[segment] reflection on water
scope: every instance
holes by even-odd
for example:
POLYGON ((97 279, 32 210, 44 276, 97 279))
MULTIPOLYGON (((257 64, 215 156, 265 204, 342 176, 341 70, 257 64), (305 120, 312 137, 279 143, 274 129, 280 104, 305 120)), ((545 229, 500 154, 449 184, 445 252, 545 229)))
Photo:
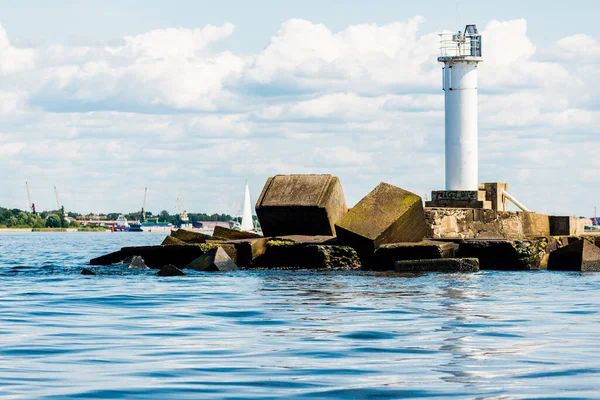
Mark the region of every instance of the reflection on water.
POLYGON ((286 398, 537 397, 595 397, 600 387, 600 363, 594 354, 600 336, 600 318, 597 307, 600 299, 600 274, 545 272, 483 272, 475 274, 407 275, 367 272, 246 271, 229 274, 194 274, 178 278, 157 278, 151 271, 102 268, 103 276, 85 277, 77 274, 90 258, 126 245, 159 244, 163 235, 145 234, 4 234, 0 235, 0 280, 0 396, 28 398, 97 398, 286 398))

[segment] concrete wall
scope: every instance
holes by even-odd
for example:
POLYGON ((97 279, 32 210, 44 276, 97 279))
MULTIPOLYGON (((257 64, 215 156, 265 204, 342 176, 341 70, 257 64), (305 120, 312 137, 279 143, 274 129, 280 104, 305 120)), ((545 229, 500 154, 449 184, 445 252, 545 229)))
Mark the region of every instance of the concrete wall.
POLYGON ((425 208, 425 214, 428 228, 427 237, 434 239, 467 239, 471 238, 490 239, 512 239, 550 235, 550 225, 549 216, 530 212, 517 212, 471 209, 437 208, 425 208))

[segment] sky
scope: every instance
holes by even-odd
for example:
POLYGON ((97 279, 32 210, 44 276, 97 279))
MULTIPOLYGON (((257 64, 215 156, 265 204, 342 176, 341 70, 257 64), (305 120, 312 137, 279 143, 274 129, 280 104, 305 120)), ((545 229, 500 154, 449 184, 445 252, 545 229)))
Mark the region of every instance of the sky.
POLYGON ((532 211, 560 215, 593 215, 599 197, 600 137, 600 26, 596 21, 600 5, 593 1, 573 1, 555 5, 546 1, 461 2, 423 1, 211 1, 0 1, 0 207, 27 208, 26 180, 38 209, 56 209, 53 185, 57 186, 61 202, 69 212, 130 212, 141 208, 145 186, 148 190, 147 210, 176 212, 176 197, 180 194, 189 212, 240 214, 246 179, 255 201, 269 175, 299 173, 329 173, 340 177, 349 207, 383 181, 425 196, 444 187, 444 118, 437 34, 475 23, 483 35, 483 62, 479 69, 479 171, 481 182, 509 182, 509 191, 532 211))

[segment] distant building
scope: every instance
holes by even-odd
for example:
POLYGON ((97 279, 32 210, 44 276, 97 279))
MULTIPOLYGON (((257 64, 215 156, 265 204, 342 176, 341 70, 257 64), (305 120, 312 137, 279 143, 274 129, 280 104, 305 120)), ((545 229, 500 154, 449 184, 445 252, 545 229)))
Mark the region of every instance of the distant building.
POLYGON ((196 221, 194 222, 193 223, 193 228, 199 229, 214 230, 215 226, 219 226, 231 229, 235 227, 238 224, 234 221, 196 221))

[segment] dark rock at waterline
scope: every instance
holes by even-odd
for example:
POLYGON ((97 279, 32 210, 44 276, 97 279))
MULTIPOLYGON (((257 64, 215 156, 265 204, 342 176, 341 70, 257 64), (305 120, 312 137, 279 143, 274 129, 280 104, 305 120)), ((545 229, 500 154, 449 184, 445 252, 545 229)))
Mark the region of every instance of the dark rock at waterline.
POLYGON ((586 239, 580 239, 566 246, 558 249, 549 254, 548 267, 549 270, 562 270, 588 272, 600 272, 600 248, 590 241, 586 239))
POLYGON ((168 264, 164 266, 158 271, 157 276, 165 277, 176 276, 185 276, 186 274, 178 268, 173 265, 168 264))
POLYGON ((264 254, 256 258, 254 265, 255 268, 276 269, 360 269, 361 265, 360 260, 356 252, 353 248, 345 246, 340 246, 316 244, 306 244, 287 239, 274 239, 267 242, 264 254))
POLYGON ((128 268, 132 269, 136 268, 140 268, 145 269, 143 268, 148 268, 146 264, 145 263, 143 258, 139 256, 133 256, 131 259, 130 263, 129 261, 129 266, 128 268))
POLYGON ((90 276, 94 275, 98 275, 95 272, 89 269, 85 268, 83 268, 80 273, 82 275, 88 275, 90 276))
POLYGON ((480 269, 487 270, 536 270, 544 267, 542 261, 545 255, 548 242, 546 238, 531 238, 533 239, 511 240, 485 240, 471 239, 461 242, 457 253, 457 257, 464 258, 475 258, 479 259, 480 269))
POLYGON ((375 252, 374 262, 369 269, 382 271, 395 269, 394 264, 396 261, 429 259, 442 259, 455 257, 456 250, 458 249, 458 245, 452 242, 447 242, 428 240, 417 242, 406 242, 389 244, 385 244, 379 247, 375 252))
POLYGON ((147 266, 151 268, 158 269, 165 265, 172 264, 177 267, 183 267, 217 245, 197 244, 187 244, 185 245, 151 246, 125 247, 118 251, 105 255, 90 260, 90 265, 109 265, 121 263, 128 257, 139 256, 143 258, 147 266))
POLYGON ((201 256, 186 266, 185 269, 191 269, 199 271, 212 272, 229 272, 239 270, 237 266, 228 255, 223 248, 219 247, 211 250, 201 256))
POLYGON ((457 272, 475 272, 479 271, 479 260, 475 258, 446 258, 444 259, 429 259, 396 261, 394 265, 396 272, 409 273, 440 272, 452 273, 457 272))

